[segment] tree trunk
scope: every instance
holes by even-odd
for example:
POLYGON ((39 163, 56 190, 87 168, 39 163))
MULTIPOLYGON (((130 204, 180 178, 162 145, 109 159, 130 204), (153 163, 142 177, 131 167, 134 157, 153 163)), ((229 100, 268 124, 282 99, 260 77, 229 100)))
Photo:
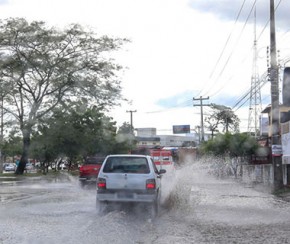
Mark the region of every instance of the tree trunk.
POLYGON ((29 129, 25 132, 27 133, 23 133, 23 149, 20 161, 17 167, 15 174, 23 175, 22 174, 24 173, 26 165, 28 162, 29 157, 30 139, 30 134, 31 130, 29 129))

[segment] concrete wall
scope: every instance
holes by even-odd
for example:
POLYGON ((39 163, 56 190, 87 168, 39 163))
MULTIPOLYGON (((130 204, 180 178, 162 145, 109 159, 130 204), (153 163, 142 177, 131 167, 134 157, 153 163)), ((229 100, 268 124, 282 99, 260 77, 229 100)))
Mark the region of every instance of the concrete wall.
POLYGON ((273 184, 273 169, 271 164, 262 164, 260 165, 242 165, 242 181, 248 183, 261 183, 267 186, 273 184))

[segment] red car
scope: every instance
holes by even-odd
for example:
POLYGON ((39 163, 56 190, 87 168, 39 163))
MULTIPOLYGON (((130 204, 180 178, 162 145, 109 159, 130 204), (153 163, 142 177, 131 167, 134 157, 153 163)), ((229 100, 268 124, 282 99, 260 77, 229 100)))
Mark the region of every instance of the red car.
POLYGON ((99 171, 105 158, 106 157, 98 156, 95 157, 87 157, 84 163, 79 169, 79 181, 82 187, 83 187, 89 184, 97 182, 96 181, 96 179, 99 173, 99 171))
POLYGON ((150 155, 153 159, 154 162, 157 167, 158 170, 162 169, 166 169, 167 172, 173 173, 175 168, 173 159, 172 154, 173 153, 169 150, 159 149, 151 149, 150 151, 150 155))

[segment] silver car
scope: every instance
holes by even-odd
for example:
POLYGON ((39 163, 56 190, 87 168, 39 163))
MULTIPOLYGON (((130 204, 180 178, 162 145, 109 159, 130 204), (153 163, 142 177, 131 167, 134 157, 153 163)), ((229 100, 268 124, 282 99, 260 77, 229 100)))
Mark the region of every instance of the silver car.
POLYGON ((4 168, 4 170, 8 172, 9 171, 13 171, 14 172, 16 168, 16 165, 11 163, 7 164, 4 168))
POLYGON ((107 204, 111 202, 122 202, 149 203, 151 212, 154 218, 157 215, 161 193, 161 175, 167 171, 163 169, 158 171, 151 157, 144 155, 132 155, 123 154, 121 155, 111 155, 107 156, 99 172, 97 180, 97 206, 102 214, 107 204))

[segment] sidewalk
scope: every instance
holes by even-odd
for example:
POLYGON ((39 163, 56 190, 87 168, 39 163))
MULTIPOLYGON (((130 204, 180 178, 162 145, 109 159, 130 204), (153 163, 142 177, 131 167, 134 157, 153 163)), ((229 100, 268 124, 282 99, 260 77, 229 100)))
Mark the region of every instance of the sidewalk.
POLYGON ((73 176, 67 172, 62 172, 60 171, 56 173, 58 174, 52 173, 51 173, 44 175, 39 174, 35 174, 35 176, 33 172, 24 173, 23 175, 16 175, 12 173, 6 174, 8 173, 1 174, 0 177, 0 184, 4 184, 19 183, 29 183, 37 181, 56 182, 69 181, 73 180, 76 176, 73 176))

